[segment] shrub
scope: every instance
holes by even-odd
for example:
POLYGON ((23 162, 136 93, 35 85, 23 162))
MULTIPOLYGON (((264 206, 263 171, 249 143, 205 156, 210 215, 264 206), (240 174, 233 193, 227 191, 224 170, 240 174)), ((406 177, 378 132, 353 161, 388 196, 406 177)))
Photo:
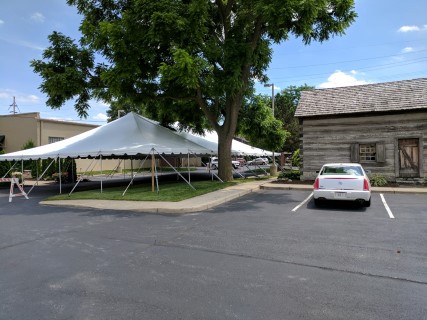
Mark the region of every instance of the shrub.
POLYGON ((285 179, 296 180, 300 180, 301 173, 300 170, 292 170, 290 171, 283 171, 279 173, 278 179, 285 179))
POLYGON ((385 186, 388 182, 386 178, 384 176, 378 175, 372 175, 374 176, 370 177, 370 181, 372 186, 377 187, 385 186))
POLYGON ((294 151, 294 154, 293 152, 291 159, 292 157, 292 165, 295 166, 299 167, 300 165, 301 160, 300 153, 300 149, 298 149, 294 151))

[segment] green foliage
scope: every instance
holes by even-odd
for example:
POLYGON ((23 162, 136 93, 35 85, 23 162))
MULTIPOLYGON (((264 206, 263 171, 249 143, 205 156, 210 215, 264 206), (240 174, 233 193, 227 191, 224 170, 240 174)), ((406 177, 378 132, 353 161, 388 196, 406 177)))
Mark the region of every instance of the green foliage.
POLYGON ((381 187, 387 185, 388 181, 387 180, 384 176, 378 175, 372 175, 370 178, 370 182, 372 186, 377 187, 381 187))
POLYGON ((241 110, 240 120, 238 129, 238 133, 244 137, 253 145, 260 148, 268 150, 280 150, 289 134, 282 128, 282 123, 273 117, 271 108, 267 96, 257 95, 252 98, 241 110))
POLYGON ((35 147, 36 146, 33 140, 31 139, 30 139, 22 146, 22 150, 30 149, 35 147))
POLYGON ((306 85, 306 84, 298 87, 294 86, 290 86, 286 88, 276 95, 275 96, 275 117, 281 120, 283 124, 283 128, 290 133, 280 150, 291 152, 297 150, 300 146, 300 127, 299 120, 296 118, 294 116, 302 91, 314 89, 314 87, 306 85))
MULTIPOLYGON (((11 167, 11 163, 8 161, 0 161, 0 178, 5 176, 5 174, 9 171, 11 167)), ((5 154, 4 150, 0 151, 0 155, 3 154, 5 154)))
MULTIPOLYGON (((222 163, 230 163, 231 151, 221 147, 229 145, 237 127, 239 112, 247 98, 253 95, 255 80, 265 83, 268 79, 266 74, 272 55, 271 44, 285 41, 292 36, 299 37, 307 44, 313 41, 323 42, 335 35, 342 35, 355 19, 354 0, 330 1, 263 0, 245 1, 166 0, 144 1, 67 0, 68 4, 76 7, 82 18, 80 29, 83 35, 78 45, 70 38, 57 32, 52 33, 49 37, 51 45, 44 51, 42 60, 33 60, 30 65, 43 79, 40 90, 48 96, 47 106, 59 109, 68 100, 75 99, 75 108, 81 117, 86 117, 90 99, 133 103, 137 107, 142 105, 163 124, 179 121, 182 125, 198 131, 207 125, 218 133, 222 163), (96 63, 95 56, 100 56, 104 62, 96 63)), ((232 176, 230 166, 220 166, 219 174, 222 179, 229 180, 232 176)))
POLYGON ((292 165, 295 166, 299 167, 301 163, 300 150, 301 149, 298 149, 294 151, 291 158, 292 160, 292 165))
POLYGON ((278 178, 279 179, 284 179, 289 180, 287 179, 294 180, 300 180, 301 173, 300 170, 292 170, 288 171, 283 171, 279 173, 278 178))

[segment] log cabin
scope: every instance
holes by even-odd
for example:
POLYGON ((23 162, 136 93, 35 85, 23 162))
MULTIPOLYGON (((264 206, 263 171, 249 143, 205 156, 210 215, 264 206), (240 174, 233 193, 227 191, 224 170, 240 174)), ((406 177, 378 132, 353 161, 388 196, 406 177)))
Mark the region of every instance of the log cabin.
POLYGON ((359 163, 372 175, 381 175, 389 181, 422 183, 427 181, 427 77, 409 80, 364 85, 303 91, 295 115, 300 120, 301 132, 302 180, 314 180, 316 173, 324 163, 341 162, 354 162, 359 163))

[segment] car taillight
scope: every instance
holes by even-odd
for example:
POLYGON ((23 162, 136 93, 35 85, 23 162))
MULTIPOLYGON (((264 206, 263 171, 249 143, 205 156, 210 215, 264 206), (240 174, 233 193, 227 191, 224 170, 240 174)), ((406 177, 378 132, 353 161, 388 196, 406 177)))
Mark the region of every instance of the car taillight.
POLYGON ((313 186, 315 190, 318 190, 319 188, 319 178, 316 178, 315 182, 313 186))
POLYGON ((368 179, 365 178, 364 181, 364 185, 363 190, 366 191, 370 191, 370 187, 368 179))

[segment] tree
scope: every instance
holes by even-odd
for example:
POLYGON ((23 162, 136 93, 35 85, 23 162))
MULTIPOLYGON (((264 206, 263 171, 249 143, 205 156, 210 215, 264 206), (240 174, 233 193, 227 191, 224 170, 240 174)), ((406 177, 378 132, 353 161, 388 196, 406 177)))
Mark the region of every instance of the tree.
POLYGON ((273 118, 272 110, 271 97, 263 95, 255 95, 242 107, 237 130, 238 134, 242 136, 251 143, 250 144, 263 149, 268 150, 280 151, 289 134, 283 127, 282 122, 274 117, 273 118))
POLYGON ((40 89, 48 96, 47 105, 53 108, 59 108, 68 100, 76 98, 75 108, 80 116, 87 116, 90 98, 108 101, 131 101, 136 105, 145 104, 148 109, 155 108, 161 122, 163 117, 170 118, 196 130, 208 126, 219 134, 219 175, 224 181, 232 180, 231 162, 231 143, 237 127, 239 112, 246 97, 252 93, 255 79, 265 83, 268 79, 265 74, 272 55, 271 44, 285 41, 292 35, 302 38, 304 43, 328 40, 331 36, 344 34, 344 30, 355 20, 354 0, 250 0, 246 1, 226 0, 67 0, 68 5, 75 6, 83 18, 80 29, 83 35, 78 46, 68 37, 56 32, 48 36, 52 45, 43 52, 43 60, 33 60, 32 65, 35 72, 40 74, 43 79, 40 89), (103 62, 95 63, 95 54, 102 56, 103 62))
POLYGON ((281 147, 281 150, 285 151, 292 152, 300 148, 300 127, 299 120, 296 118, 294 116, 302 91, 307 90, 311 90, 315 88, 305 84, 298 87, 294 86, 290 86, 286 88, 279 93, 275 97, 275 115, 276 119, 280 119, 283 125, 283 129, 290 133, 285 142, 281 147))

